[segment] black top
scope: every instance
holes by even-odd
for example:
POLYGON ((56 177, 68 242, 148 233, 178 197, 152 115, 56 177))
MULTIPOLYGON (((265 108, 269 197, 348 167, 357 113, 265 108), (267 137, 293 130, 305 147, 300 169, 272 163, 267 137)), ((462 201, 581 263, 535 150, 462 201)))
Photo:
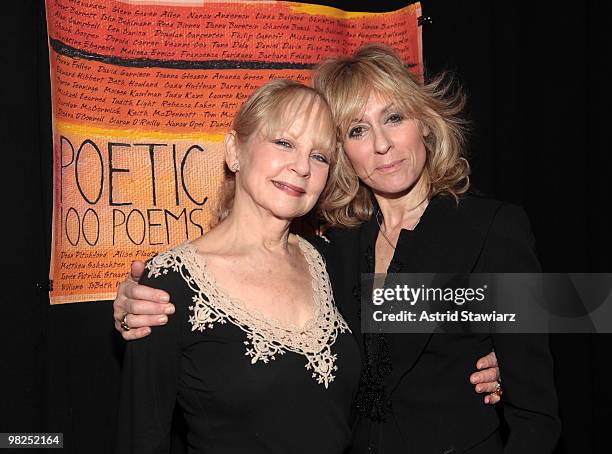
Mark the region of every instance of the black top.
POLYGON ((361 364, 357 343, 331 300, 328 277, 320 256, 309 243, 300 239, 300 245, 309 263, 314 287, 321 296, 315 303, 317 316, 303 328, 306 335, 252 312, 223 293, 207 273, 205 264, 193 246, 186 243, 159 255, 149 262, 141 283, 168 291, 177 309, 166 326, 155 328, 148 337, 128 343, 124 364, 116 453, 169 453, 170 431, 174 405, 179 404, 187 424, 188 452, 230 454, 285 453, 319 453, 342 454, 351 442, 351 410, 358 383, 361 364))
MULTIPOLYGON (((484 404, 482 395, 476 394, 468 379, 478 359, 494 349, 498 358, 504 390, 502 409, 510 432, 504 447, 486 448, 487 454, 498 452, 544 454, 553 450, 560 432, 551 356, 546 335, 437 334, 364 334, 361 345, 366 358, 357 404, 363 416, 356 432, 355 452, 382 453, 460 453, 484 443, 498 429, 500 422, 495 408, 484 404)), ((540 268, 533 247, 533 238, 526 215, 521 208, 490 199, 466 196, 457 204, 453 198, 439 196, 431 200, 414 231, 402 230, 388 273, 433 273, 538 272, 540 268)), ((336 300, 342 313, 354 332, 358 332, 361 290, 359 279, 361 273, 373 273, 375 245, 379 227, 373 219, 356 229, 332 229, 325 233, 328 240, 326 258, 336 300)))

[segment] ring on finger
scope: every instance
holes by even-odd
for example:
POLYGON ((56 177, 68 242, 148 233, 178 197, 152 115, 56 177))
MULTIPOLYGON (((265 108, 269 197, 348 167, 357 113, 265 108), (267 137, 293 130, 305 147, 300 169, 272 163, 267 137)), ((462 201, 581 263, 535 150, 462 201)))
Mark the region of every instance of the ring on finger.
POLYGON ((496 395, 500 398, 503 393, 503 392, 501 384, 499 381, 497 381, 495 390, 491 393, 496 395))
POLYGON ((127 319, 128 313, 126 312, 123 316, 120 322, 120 325, 123 330, 126 331, 126 332, 130 330, 130 328, 127 323, 127 319))

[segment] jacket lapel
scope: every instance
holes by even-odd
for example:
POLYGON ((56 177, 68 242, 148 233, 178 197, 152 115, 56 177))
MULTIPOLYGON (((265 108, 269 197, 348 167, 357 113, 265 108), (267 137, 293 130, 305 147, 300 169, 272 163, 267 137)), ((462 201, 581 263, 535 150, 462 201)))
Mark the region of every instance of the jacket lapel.
MULTIPOLYGON (((484 236, 482 226, 462 214, 452 198, 439 196, 432 199, 418 225, 413 231, 403 230, 399 237, 394 257, 389 268, 389 272, 402 273, 469 273, 477 261, 481 249, 484 236)), ((433 333, 427 334, 388 334, 391 347, 391 359, 394 369, 387 379, 388 396, 395 390, 402 379, 413 368, 432 337, 433 333)))

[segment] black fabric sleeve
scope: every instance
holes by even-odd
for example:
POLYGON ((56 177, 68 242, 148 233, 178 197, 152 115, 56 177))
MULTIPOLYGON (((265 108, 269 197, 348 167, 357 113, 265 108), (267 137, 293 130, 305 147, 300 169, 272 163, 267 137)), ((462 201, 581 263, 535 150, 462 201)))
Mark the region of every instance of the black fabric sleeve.
MULTIPOLYGON (((561 426, 558 416, 557 399, 554 380, 552 355, 549 349, 549 334, 494 334, 493 343, 498 360, 504 392, 502 400, 504 417, 510 428, 509 437, 504 450, 505 454, 543 454, 552 452, 557 444, 561 426)), ((483 272, 507 272, 536 273, 542 271, 535 253, 534 240, 526 213, 519 206, 503 205, 499 209, 491 226, 478 268, 483 272)))
POLYGON ((123 366, 116 447, 116 454, 137 454, 170 453, 172 416, 176 400, 181 354, 181 331, 186 320, 185 315, 185 283, 177 272, 170 270, 158 277, 149 277, 147 268, 139 283, 168 291, 176 308, 175 314, 171 315, 166 326, 153 327, 150 336, 129 342, 126 348, 123 366))
POLYGON ((309 235, 305 235, 304 238, 306 240, 318 251, 325 260, 327 260, 329 252, 329 240, 318 235, 313 234, 309 235))
POLYGON ((326 261, 338 265, 342 265, 342 261, 345 257, 350 256, 354 249, 359 246, 358 229, 348 228, 337 228, 328 228, 321 236, 317 235, 308 235, 303 237, 308 241, 316 248, 326 261))

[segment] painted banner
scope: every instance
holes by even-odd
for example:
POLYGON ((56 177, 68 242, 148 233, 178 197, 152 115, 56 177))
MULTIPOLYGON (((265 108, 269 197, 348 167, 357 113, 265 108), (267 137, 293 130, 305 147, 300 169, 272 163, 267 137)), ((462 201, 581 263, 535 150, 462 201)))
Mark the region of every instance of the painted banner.
POLYGON ((286 78, 309 83, 312 68, 325 58, 348 54, 366 43, 381 42, 394 47, 417 74, 422 74, 421 30, 417 23, 421 8, 418 3, 389 13, 354 13, 323 6, 290 2, 206 2, 199 0, 46 0, 52 89, 54 154, 54 202, 50 299, 52 304, 111 299, 133 260, 143 260, 180 242, 198 237, 207 230, 223 174, 222 139, 241 103, 257 88, 273 78, 286 78))

